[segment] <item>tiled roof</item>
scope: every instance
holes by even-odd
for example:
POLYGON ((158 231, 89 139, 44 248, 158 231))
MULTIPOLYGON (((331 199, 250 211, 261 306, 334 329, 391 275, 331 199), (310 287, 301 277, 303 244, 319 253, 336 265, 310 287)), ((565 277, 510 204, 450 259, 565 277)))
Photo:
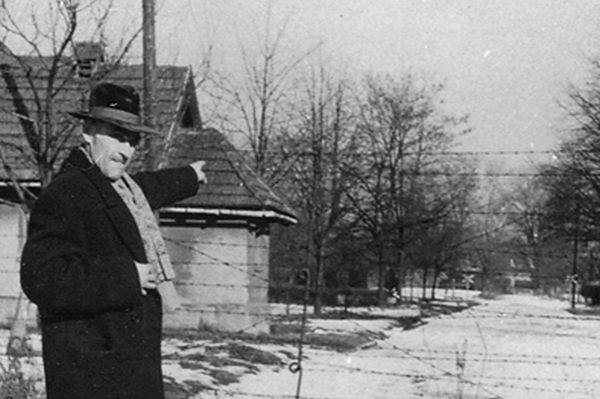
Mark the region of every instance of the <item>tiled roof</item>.
POLYGON ((207 162, 204 168, 209 183, 201 188, 198 194, 181 202, 177 205, 183 207, 201 207, 207 209, 231 209, 265 211, 272 211, 284 216, 287 221, 295 223, 297 219, 295 212, 258 176, 251 169, 240 154, 222 133, 214 129, 209 128, 198 131, 191 130, 184 132, 180 131, 168 153, 168 166, 178 166, 185 165, 197 160, 203 160, 207 162))

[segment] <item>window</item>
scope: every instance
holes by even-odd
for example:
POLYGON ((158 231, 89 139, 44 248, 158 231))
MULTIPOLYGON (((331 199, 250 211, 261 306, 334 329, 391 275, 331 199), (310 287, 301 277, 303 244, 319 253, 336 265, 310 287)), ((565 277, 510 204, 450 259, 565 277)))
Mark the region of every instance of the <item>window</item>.
POLYGON ((194 127, 194 120, 192 111, 192 107, 188 106, 187 106, 182 116, 180 123, 180 127, 185 128, 190 128, 194 127))

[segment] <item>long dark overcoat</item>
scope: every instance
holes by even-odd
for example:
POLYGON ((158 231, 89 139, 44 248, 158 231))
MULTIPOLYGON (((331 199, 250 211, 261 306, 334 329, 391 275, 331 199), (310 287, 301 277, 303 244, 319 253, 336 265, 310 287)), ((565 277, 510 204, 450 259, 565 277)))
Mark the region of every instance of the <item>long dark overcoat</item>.
MULTIPOLYGON (((101 399, 122 398, 164 399, 161 368, 161 325, 162 319, 161 298, 155 289, 143 296, 134 261, 146 262, 146 256, 137 226, 127 206, 98 168, 90 163, 82 150, 76 149, 70 155, 57 177, 43 190, 32 211, 26 244, 22 255, 21 280, 24 292, 38 307, 41 319, 44 367, 48 399, 101 399)), ((197 177, 191 166, 137 174, 133 176, 142 189, 153 210, 195 194, 198 189, 197 177)))

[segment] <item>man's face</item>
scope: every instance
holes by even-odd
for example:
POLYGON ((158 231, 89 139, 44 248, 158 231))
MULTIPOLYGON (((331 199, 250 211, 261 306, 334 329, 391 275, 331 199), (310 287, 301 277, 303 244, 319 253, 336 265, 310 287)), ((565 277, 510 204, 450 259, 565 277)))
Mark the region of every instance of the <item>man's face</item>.
POLYGON ((94 121, 88 124, 87 133, 91 136, 90 149, 90 155, 95 163, 106 177, 113 181, 120 179, 123 175, 132 158, 135 151, 135 146, 139 140, 139 133, 126 131, 108 123, 94 121))

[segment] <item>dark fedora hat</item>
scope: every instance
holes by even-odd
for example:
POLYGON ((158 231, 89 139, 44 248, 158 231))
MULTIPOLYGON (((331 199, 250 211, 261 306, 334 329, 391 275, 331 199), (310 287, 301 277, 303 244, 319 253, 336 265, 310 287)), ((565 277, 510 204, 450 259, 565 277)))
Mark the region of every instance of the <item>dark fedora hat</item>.
POLYGON ((89 107, 89 111, 73 111, 68 113, 73 116, 83 119, 90 119, 104 121, 126 130, 134 132, 152 134, 161 134, 160 132, 143 124, 140 117, 140 102, 139 95, 133 87, 129 86, 121 86, 108 83, 101 83, 92 88, 90 95, 89 107))

